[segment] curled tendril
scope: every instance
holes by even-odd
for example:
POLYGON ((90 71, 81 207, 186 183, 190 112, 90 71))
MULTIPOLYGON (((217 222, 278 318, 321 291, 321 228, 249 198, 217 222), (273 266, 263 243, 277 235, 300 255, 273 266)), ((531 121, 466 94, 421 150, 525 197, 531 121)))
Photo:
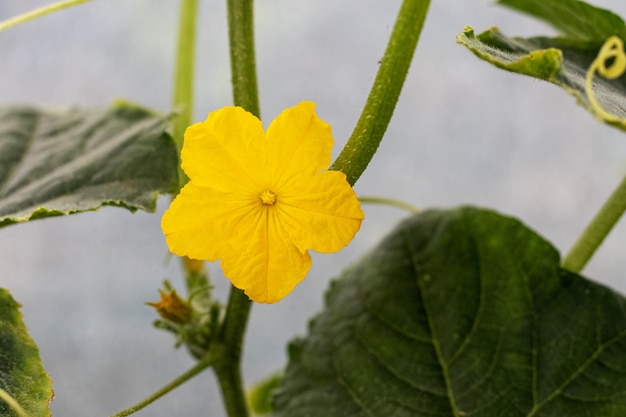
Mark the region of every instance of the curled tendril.
POLYGON ((612 36, 606 40, 595 59, 590 66, 586 74, 585 90, 588 99, 592 107, 600 117, 609 121, 617 121, 624 122, 625 120, 607 112, 600 106, 595 96, 593 89, 593 77, 596 72, 604 78, 612 80, 618 78, 626 72, 626 54, 624 51, 624 45, 622 39, 616 36, 612 36))

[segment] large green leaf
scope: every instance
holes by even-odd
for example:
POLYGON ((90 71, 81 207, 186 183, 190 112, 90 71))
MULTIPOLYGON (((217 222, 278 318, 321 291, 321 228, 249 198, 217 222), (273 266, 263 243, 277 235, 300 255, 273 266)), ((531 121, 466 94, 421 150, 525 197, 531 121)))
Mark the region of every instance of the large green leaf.
POLYGON ((136 106, 121 104, 107 110, 73 109, 62 112, 46 111, 29 107, 0 107, 0 226, 46 217, 99 209, 102 205, 122 206, 134 211, 138 209, 154 211, 158 194, 172 191, 177 181, 177 155, 174 143, 165 131, 169 123, 168 117, 156 115, 136 106))
POLYGON ((626 299, 609 289, 559 268, 559 255, 551 245, 516 220, 483 210, 464 208, 447 211, 429 211, 405 221, 369 255, 331 285, 324 311, 312 321, 309 335, 290 344, 290 362, 281 386, 274 397, 275 416, 342 417, 464 416, 483 417, 622 417, 626 415, 626 299))
MULTIPOLYGON (((609 120, 595 109, 591 105, 585 91, 585 77, 590 66, 605 40, 612 35, 617 35, 626 41, 626 26, 623 20, 609 11, 575 0, 500 0, 499 4, 505 5, 545 21, 561 32, 565 36, 556 38, 540 37, 524 38, 504 36, 495 26, 476 36, 472 27, 466 27, 464 32, 457 36, 457 42, 465 46, 480 58, 502 69, 534 77, 551 82, 563 88, 600 121, 626 130, 626 122, 622 121, 609 120)), ((622 119, 626 118, 626 76, 610 81, 595 75, 594 80, 594 93, 601 107, 606 111, 622 119)))
POLYGON ((497 3, 534 17, 547 23, 564 35, 572 39, 595 41, 601 42, 614 34, 626 40, 626 26, 623 20, 617 15, 607 10, 593 6, 578 0, 499 0, 497 3))
MULTIPOLYGON (((6 290, 0 288, 0 388, 9 394, 26 411, 33 417, 50 416, 49 403, 53 396, 51 380, 45 371, 41 362, 38 349, 28 334, 19 311, 19 306, 6 290)), ((13 417, 17 415, 4 401, 0 400, 0 417, 13 417)))

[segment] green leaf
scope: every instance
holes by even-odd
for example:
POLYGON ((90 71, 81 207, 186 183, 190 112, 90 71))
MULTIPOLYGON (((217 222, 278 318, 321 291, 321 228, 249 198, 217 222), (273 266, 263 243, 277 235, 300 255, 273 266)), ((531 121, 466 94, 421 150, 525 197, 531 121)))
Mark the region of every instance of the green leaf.
MULTIPOLYGON (((626 121, 608 120, 591 105, 585 91, 585 77, 588 69, 603 44, 594 42, 560 38, 537 37, 533 38, 510 38, 502 34, 498 28, 491 28, 476 36, 472 27, 466 27, 464 33, 457 35, 457 43, 464 45, 478 57, 501 69, 541 79, 557 85, 576 98, 577 102, 585 108, 600 121, 626 130, 626 121)), ((594 91, 599 104, 604 110, 622 119, 626 119, 626 77, 621 77, 616 80, 607 80, 597 75, 594 78, 594 91)))
POLYGON ((63 112, 47 111, 29 107, 0 107, 0 227, 39 218, 95 210, 104 205, 122 206, 134 211, 138 209, 154 212, 158 194, 172 192, 177 184, 177 153, 174 143, 165 131, 169 124, 169 117, 157 115, 136 106, 121 104, 107 110, 73 109, 63 112))
MULTIPOLYGON (((53 397, 52 382, 43 367, 37 347, 28 334, 19 311, 19 306, 6 290, 0 288, 0 388, 13 397, 21 407, 33 417, 50 416, 49 403, 53 397)), ((0 417, 15 417, 19 416, 4 401, 0 400, 0 417)))
POLYGON ((614 34, 626 40, 626 26, 623 20, 617 15, 607 10, 599 8, 577 0, 499 0, 498 3, 546 22, 568 38, 572 39, 602 42, 614 34))
POLYGON ((594 90, 596 98, 602 109, 624 120, 618 121, 607 117, 592 106, 585 91, 585 76, 605 40, 614 34, 626 41, 626 25, 620 17, 606 10, 592 6, 578 0, 500 0, 498 3, 545 21, 565 36, 556 38, 542 37, 523 38, 506 36, 497 28, 493 27, 476 36, 473 29, 468 26, 457 38, 457 43, 464 45, 477 56, 497 67, 513 72, 545 80, 559 86, 575 97, 578 103, 584 107, 595 117, 602 122, 626 130, 626 77, 622 76, 616 80, 607 80, 596 74, 594 78, 594 90))
POLYGON ((518 221, 492 212, 468 207, 454 210, 425 212, 404 222, 368 256, 350 269, 331 285, 324 311, 312 321, 309 335, 292 343, 289 349, 290 364, 274 399, 275 416, 308 417, 358 416, 377 417, 467 416, 480 417, 623 417, 626 413, 626 299, 607 288, 561 269, 557 250, 518 221))

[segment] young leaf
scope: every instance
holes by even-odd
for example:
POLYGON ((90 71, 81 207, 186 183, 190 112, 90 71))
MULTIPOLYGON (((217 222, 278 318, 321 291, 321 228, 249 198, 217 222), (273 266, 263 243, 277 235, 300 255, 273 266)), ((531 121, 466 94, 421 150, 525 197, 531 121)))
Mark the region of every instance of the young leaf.
POLYGON ((369 255, 333 283, 327 297, 325 310, 312 321, 309 335, 289 345, 290 364, 274 399, 274 416, 307 417, 353 416, 382 417, 422 416, 529 417, 620 417, 626 414, 626 299, 609 289, 560 268, 559 255, 551 245, 516 220, 475 208, 426 212, 403 223, 369 255))
MULTIPOLYGON (((50 416, 49 403, 53 396, 51 380, 45 371, 41 362, 38 349, 28 334, 19 311, 19 306, 6 290, 0 288, 0 388, 10 395, 21 407, 33 417, 39 417, 50 416)), ((0 417, 14 417, 18 415, 4 401, 0 400, 0 417)))
POLYGON ((124 104, 106 110, 74 109, 62 112, 47 111, 29 107, 0 107, 0 227, 39 218, 95 210, 104 205, 122 206, 134 211, 138 209, 154 211, 158 194, 172 191, 177 183, 177 153, 174 143, 165 131, 169 123, 168 117, 156 115, 144 109, 124 104))
MULTIPOLYGON (((505 36, 497 28, 493 27, 476 36, 472 27, 466 27, 464 33, 457 35, 457 43, 464 45, 478 57, 498 67, 509 71, 534 77, 556 84, 575 97, 578 103, 584 107, 600 121, 626 130, 626 123, 609 119, 592 106, 585 91, 585 79, 587 72, 605 40, 614 34, 626 40, 626 25, 620 17, 606 10, 592 6, 578 0, 500 0, 499 3, 545 21, 562 33, 564 37, 551 38, 545 37, 522 38, 505 36)), ((626 118, 626 77, 621 77, 615 80, 607 80, 597 75, 593 79, 595 96, 601 108, 613 115, 622 119, 626 118)))

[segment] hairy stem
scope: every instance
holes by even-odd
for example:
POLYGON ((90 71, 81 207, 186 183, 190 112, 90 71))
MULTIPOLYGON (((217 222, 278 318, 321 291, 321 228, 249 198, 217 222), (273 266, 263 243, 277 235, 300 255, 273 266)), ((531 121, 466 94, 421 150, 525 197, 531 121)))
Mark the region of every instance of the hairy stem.
POLYGON ((0 31, 4 30, 17 25, 58 11, 90 1, 91 0, 65 0, 35 9, 15 17, 11 18, 0 23, 0 31))
POLYGON ((378 148, 384 134, 389 123, 406 77, 428 11, 430 0, 404 0, 402 4, 378 72, 364 108, 350 138, 331 168, 345 173, 349 183, 353 185, 364 171, 378 148))
POLYGON ((563 268, 576 273, 580 272, 588 262, 617 222, 623 214, 626 209, 626 177, 625 177, 600 209, 569 252, 563 260, 562 265, 563 268))
POLYGON ((229 37, 231 65, 231 76, 234 104, 243 108, 260 118, 255 57, 253 11, 253 0, 227 0, 229 37))
MULTIPOLYGON (((240 289, 232 287, 225 317, 220 335, 220 360, 214 368, 221 390, 227 412, 230 417, 248 417, 249 413, 246 402, 241 372, 241 360, 245 331, 251 306, 251 302, 240 289)), ((227 0, 229 39, 233 94, 234 104, 242 107, 256 116, 260 118, 257 84, 254 39, 253 0, 227 0)))
POLYGON ((241 374, 241 360, 243 349, 243 342, 251 305, 250 299, 240 290, 232 286, 226 314, 220 337, 221 349, 220 361, 215 365, 214 369, 221 389, 224 402, 229 417, 248 417, 249 413, 247 406, 243 381, 241 374))

